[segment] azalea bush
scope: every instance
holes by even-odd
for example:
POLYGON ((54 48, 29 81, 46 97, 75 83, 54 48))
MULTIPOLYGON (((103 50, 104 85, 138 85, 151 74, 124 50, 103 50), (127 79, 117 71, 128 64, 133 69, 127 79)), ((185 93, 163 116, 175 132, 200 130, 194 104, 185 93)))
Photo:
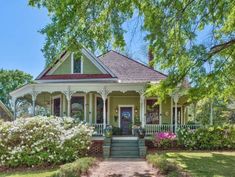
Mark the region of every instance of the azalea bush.
POLYGON ((176 134, 175 134, 172 132, 158 132, 154 134, 153 142, 156 147, 162 148, 166 149, 164 148, 170 148, 175 146, 173 145, 175 145, 177 141, 176 138, 176 134))
POLYGON ((186 128, 179 129, 177 134, 178 136, 179 143, 188 149, 207 150, 229 149, 235 149, 235 129, 234 125, 220 125, 222 126, 217 126, 203 127, 195 130, 191 130, 186 128))
POLYGON ((29 166, 49 164, 58 164, 72 161, 78 158, 85 155, 91 144, 91 137, 94 129, 82 123, 76 122, 71 118, 63 118, 43 117, 39 116, 31 118, 20 118, 12 122, 5 122, 0 125, 0 165, 5 166, 13 167, 20 166, 29 166))

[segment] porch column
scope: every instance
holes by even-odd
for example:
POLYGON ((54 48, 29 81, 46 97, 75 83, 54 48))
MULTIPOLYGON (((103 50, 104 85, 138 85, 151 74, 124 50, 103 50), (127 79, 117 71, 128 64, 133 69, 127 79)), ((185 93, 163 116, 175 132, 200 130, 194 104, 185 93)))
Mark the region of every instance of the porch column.
POLYGON ((159 124, 162 125, 162 101, 159 106, 159 124))
POLYGON ((14 111, 14 120, 16 120, 17 114, 17 98, 12 98, 13 107, 14 111))
POLYGON ((107 110, 106 105, 106 100, 109 93, 109 89, 108 91, 106 87, 105 87, 100 91, 98 92, 101 96, 103 100, 103 127, 105 130, 106 126, 106 118, 107 120, 106 115, 106 108, 107 110))
POLYGON ((145 120, 145 96, 143 92, 141 93, 140 94, 140 111, 142 128, 144 128, 146 123, 145 120))
POLYGON ((37 91, 33 91, 31 95, 32 97, 32 103, 33 111, 32 109, 33 115, 34 117, 36 115, 35 111, 36 101, 38 93, 37 91))
POLYGON ((174 101, 175 105, 175 114, 174 118, 175 122, 174 132, 176 133, 177 129, 177 104, 179 100, 179 96, 176 92, 173 96, 174 101))
POLYGON ((93 94, 91 93, 89 93, 89 123, 91 126, 92 122, 92 111, 93 107, 92 102, 92 98, 93 94))
POLYGON ((69 86, 66 92, 65 90, 64 92, 63 92, 66 97, 67 101, 67 116, 70 117, 71 115, 71 98, 74 92, 72 91, 71 90, 69 86))
POLYGON ((173 131, 173 98, 171 96, 171 131, 173 131))

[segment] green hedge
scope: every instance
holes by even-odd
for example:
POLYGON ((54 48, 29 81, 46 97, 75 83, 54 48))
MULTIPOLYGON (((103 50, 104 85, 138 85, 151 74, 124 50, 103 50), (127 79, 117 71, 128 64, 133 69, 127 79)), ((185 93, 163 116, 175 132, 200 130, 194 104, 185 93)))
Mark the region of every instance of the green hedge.
POLYGON ((222 125, 220 126, 216 126, 204 127, 194 130, 190 130, 186 128, 179 129, 177 133, 179 142, 181 145, 188 149, 203 150, 210 150, 231 149, 235 149, 235 126, 233 125, 222 125))
POLYGON ((61 166, 58 172, 51 176, 54 177, 79 177, 83 174, 88 173, 89 168, 97 163, 95 158, 88 157, 84 157, 86 158, 81 158, 72 163, 69 163, 61 166))

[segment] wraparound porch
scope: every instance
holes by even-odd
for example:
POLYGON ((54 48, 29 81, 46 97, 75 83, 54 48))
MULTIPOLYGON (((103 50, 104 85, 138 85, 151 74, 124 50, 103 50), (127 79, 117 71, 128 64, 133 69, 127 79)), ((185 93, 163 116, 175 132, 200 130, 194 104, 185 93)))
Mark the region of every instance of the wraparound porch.
MULTIPOLYGON (((104 84, 66 83, 62 84, 56 83, 43 83, 39 84, 34 84, 28 85, 17 90, 11 94, 16 109, 18 99, 23 97, 24 98, 31 101, 32 105, 32 110, 31 112, 32 116, 42 114, 36 109, 37 105, 44 108, 47 115, 64 116, 73 117, 94 126, 96 131, 95 135, 102 136, 107 125, 111 125, 120 131, 122 135, 133 135, 133 127, 139 125, 146 129, 146 134, 149 135, 159 131, 173 131, 177 129, 177 127, 186 126, 188 119, 188 113, 186 101, 186 97, 183 96, 176 99, 172 96, 169 96, 163 103, 155 104, 158 97, 146 97, 144 93, 146 85, 142 83, 138 84, 128 84, 120 83, 104 84)), ((197 127, 196 125, 189 125, 193 129, 197 127)), ((15 110, 15 118, 17 117, 17 113, 15 110)))

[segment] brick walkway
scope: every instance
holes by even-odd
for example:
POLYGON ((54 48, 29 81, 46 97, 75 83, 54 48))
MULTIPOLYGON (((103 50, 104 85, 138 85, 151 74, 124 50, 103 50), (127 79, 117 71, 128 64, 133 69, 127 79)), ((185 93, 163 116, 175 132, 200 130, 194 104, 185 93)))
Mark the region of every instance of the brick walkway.
POLYGON ((133 159, 115 159, 111 160, 106 160, 99 163, 99 165, 91 170, 91 173, 90 177, 159 177, 162 175, 158 175, 158 170, 151 167, 145 160, 133 159))

